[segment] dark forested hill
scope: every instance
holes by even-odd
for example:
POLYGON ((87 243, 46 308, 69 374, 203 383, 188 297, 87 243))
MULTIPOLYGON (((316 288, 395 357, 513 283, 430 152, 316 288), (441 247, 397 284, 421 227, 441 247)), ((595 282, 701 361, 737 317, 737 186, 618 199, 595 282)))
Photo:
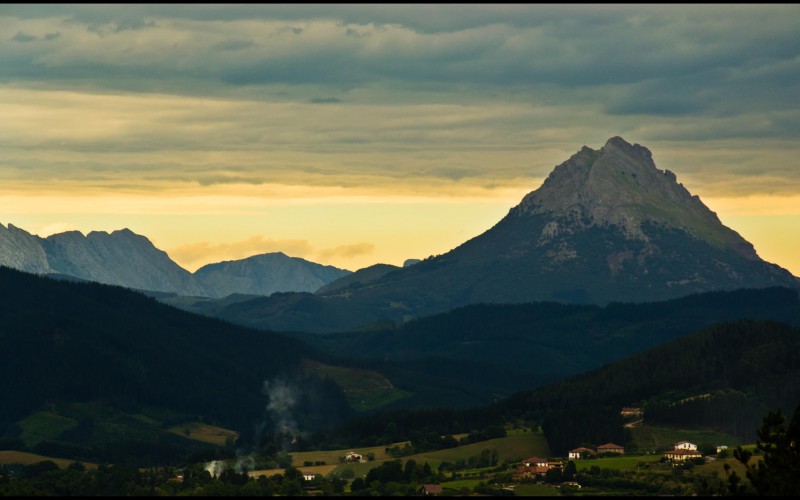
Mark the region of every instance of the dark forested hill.
POLYGON ((489 406, 464 410, 449 408, 387 412, 348 422, 324 435, 324 439, 352 443, 378 441, 385 438, 407 439, 415 432, 431 432, 443 435, 501 426, 511 422, 541 422, 553 454, 559 455, 584 443, 600 444, 611 441, 625 445, 629 439, 619 410, 624 406, 641 406, 648 424, 684 428, 703 428, 714 429, 748 440, 755 440, 755 431, 766 411, 781 408, 789 414, 800 401, 800 328, 777 322, 742 320, 714 325, 699 332, 580 375, 530 391, 521 392, 489 406))
POLYGON ((373 331, 330 334, 294 334, 325 352, 370 360, 397 384, 415 393, 415 398, 401 402, 407 407, 418 401, 427 407, 443 400, 448 405, 462 406, 487 403, 517 390, 532 389, 603 365, 692 333, 715 323, 740 319, 774 320, 800 325, 800 301, 796 290, 781 288, 769 289, 702 293, 668 301, 642 304, 614 303, 604 307, 550 303, 472 305, 449 312, 409 322, 399 327, 373 331), (442 382, 437 384, 424 384, 425 378, 442 382), (444 388, 453 389, 448 396, 444 388))
POLYGON ((0 422, 7 426, 33 412, 58 403, 80 401, 104 402, 133 412, 145 406, 164 408, 240 430, 250 430, 258 422, 270 423, 264 409, 269 401, 264 391, 265 382, 280 379, 304 386, 317 399, 311 402, 297 396, 294 401, 298 424, 312 427, 330 423, 346 416, 348 411, 342 393, 335 385, 303 378, 300 368, 302 357, 315 357, 314 352, 299 341, 269 332, 252 330, 177 310, 136 292, 114 286, 54 280, 0 267, 0 378, 5 381, 0 388, 0 422))

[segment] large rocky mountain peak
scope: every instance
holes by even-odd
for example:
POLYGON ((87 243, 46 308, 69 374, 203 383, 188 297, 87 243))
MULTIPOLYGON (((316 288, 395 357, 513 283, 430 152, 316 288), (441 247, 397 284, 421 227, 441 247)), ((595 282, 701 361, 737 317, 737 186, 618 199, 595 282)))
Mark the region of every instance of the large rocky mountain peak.
POLYGON ((611 137, 601 149, 595 150, 585 146, 568 160, 555 168, 540 188, 526 195, 520 204, 511 211, 514 216, 543 215, 551 219, 539 235, 538 242, 543 244, 561 235, 572 234, 589 226, 617 227, 626 238, 649 242, 652 238, 644 228, 645 224, 681 230, 717 248, 733 250, 747 259, 759 259, 754 248, 737 233, 723 225, 715 213, 689 192, 671 171, 657 169, 650 150, 638 144, 631 144, 620 137, 611 137))

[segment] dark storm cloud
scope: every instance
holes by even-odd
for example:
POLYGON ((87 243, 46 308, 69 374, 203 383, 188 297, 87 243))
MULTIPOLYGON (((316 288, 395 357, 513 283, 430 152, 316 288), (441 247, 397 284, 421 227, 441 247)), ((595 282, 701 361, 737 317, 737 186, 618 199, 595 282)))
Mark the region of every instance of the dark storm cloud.
POLYGON ((24 43, 34 41, 38 39, 39 38, 35 36, 29 35, 21 31, 16 33, 16 35, 11 38, 12 41, 24 43))
MULTIPOLYGON (((57 47, 5 56, 14 60, 9 74, 53 80, 75 77, 72 68, 91 62, 97 73, 81 73, 96 84, 119 72, 154 85, 155 75, 166 89, 179 78, 208 79, 227 85, 288 84, 334 85, 340 88, 393 82, 408 86, 453 85, 499 88, 546 85, 587 89, 605 85, 646 84, 654 80, 690 79, 698 84, 717 85, 725 81, 706 78, 716 70, 755 67, 780 61, 793 62, 800 52, 800 40, 791 17, 800 13, 795 6, 774 6, 770 9, 747 6, 712 7, 552 6, 456 6, 452 5, 392 6, 257 5, 251 6, 128 6, 80 5, 45 8, 14 6, 4 9, 5 16, 19 16, 21 24, 36 18, 63 19, 55 25, 72 26, 75 32, 57 47), (100 35, 104 42, 87 40, 80 29, 100 35), (137 38, 124 35, 132 29, 148 36, 137 38)), ((677 102, 684 94, 680 89, 650 105, 654 114, 692 112, 693 104, 677 102)), ((632 113, 637 105, 610 105, 611 112, 632 113)), ((20 41, 36 40, 36 34, 19 30, 20 41)))

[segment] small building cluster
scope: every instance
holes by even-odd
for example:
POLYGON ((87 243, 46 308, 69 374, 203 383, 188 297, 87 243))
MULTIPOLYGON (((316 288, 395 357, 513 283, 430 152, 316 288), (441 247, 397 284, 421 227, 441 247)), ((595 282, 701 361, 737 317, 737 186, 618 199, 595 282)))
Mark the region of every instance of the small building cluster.
POLYGON ((593 457, 598 454, 611 453, 624 454, 624 447, 613 443, 605 443, 607 444, 597 446, 595 450, 585 447, 581 447, 568 451, 568 459, 573 460, 584 459, 593 457))
POLYGON ((643 412, 641 408, 637 407, 623 407, 620 412, 622 416, 642 416, 643 412))
POLYGON ((523 465, 517 467, 513 476, 514 480, 543 478, 549 470, 556 468, 559 469, 563 469, 564 463, 560 461, 549 461, 546 459, 535 457, 524 459, 523 465))
POLYGON ((364 460, 363 455, 353 452, 349 452, 341 458, 344 460, 342 461, 347 462, 357 462, 361 463, 365 461, 364 460))

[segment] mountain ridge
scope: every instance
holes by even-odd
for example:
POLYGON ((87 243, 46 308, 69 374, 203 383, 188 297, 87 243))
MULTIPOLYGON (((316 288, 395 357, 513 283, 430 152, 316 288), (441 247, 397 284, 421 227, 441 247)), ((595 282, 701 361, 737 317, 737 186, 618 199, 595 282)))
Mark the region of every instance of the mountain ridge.
POLYGON ((292 291, 299 292, 313 292, 335 280, 351 274, 350 271, 319 264, 300 258, 288 256, 282 252, 255 255, 241 260, 225 261, 206 265, 196 270, 194 275, 198 280, 213 297, 221 298, 233 293, 263 295, 270 295, 276 292, 292 291))
POLYGON ((192 274, 172 260, 166 252, 156 247, 146 236, 140 235, 127 228, 111 231, 91 231, 85 235, 76 229, 41 238, 9 223, 8 228, 0 224, 0 264, 16 269, 43 275, 57 275, 125 287, 136 290, 187 296, 222 298, 230 294, 268 295, 277 291, 315 291, 326 284, 350 273, 350 271, 315 263, 298 257, 290 257, 281 252, 274 254, 259 254, 243 259, 210 264, 192 274), (273 259, 272 255, 283 256, 272 267, 263 266, 243 279, 239 277, 239 286, 234 286, 238 276, 226 274, 226 269, 237 269, 254 262, 273 259))

